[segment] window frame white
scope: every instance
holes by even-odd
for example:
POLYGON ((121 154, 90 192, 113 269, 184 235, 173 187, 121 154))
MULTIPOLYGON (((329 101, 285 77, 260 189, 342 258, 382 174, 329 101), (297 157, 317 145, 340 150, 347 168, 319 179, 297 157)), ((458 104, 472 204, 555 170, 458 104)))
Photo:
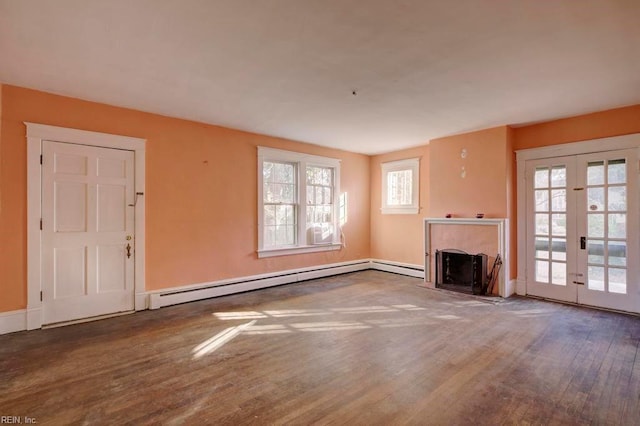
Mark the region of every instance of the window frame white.
POLYGON ((420 157, 405 159, 401 160, 381 163, 381 210, 382 214, 415 214, 419 213, 419 181, 420 157), (411 197, 412 201, 410 205, 390 205, 388 202, 388 177, 389 173, 410 170, 412 174, 412 180, 411 197))
POLYGON ((340 160, 338 159, 297 152, 258 146, 257 200, 258 208, 258 246, 257 253, 259 258, 315 252, 338 250, 343 246, 340 240, 339 209, 340 185, 340 160), (298 208, 297 213, 297 234, 296 245, 282 247, 264 247, 264 197, 263 166, 264 162, 284 162, 296 164, 296 180, 298 208), (332 168, 334 181, 332 201, 333 236, 331 243, 309 244, 307 240, 306 209, 307 209, 306 178, 307 166, 312 166, 332 168))

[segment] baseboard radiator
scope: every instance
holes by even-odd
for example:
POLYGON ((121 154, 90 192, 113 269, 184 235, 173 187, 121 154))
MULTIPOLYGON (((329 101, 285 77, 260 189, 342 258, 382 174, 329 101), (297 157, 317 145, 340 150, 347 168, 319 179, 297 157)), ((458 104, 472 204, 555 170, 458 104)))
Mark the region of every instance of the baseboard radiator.
POLYGON ((266 274, 200 284, 192 286, 161 290, 149 294, 149 309, 158 309, 162 307, 244 292, 319 278, 372 269, 412 276, 422 278, 424 277, 424 270, 417 266, 384 261, 367 259, 367 260, 340 263, 280 272, 272 274, 266 274))

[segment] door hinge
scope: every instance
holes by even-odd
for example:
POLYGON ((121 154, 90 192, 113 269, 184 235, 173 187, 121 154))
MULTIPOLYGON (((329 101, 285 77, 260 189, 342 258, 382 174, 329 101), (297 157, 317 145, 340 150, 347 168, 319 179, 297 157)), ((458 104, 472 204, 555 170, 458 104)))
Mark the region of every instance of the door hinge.
POLYGON ((41 153, 40 158, 40 163, 42 166, 43 162, 43 156, 41 153))
POLYGON ((40 219, 40 230, 43 230, 43 221, 44 220, 40 219))
POLYGON ((42 303, 43 299, 43 293, 41 290, 40 295, 40 300, 42 303))

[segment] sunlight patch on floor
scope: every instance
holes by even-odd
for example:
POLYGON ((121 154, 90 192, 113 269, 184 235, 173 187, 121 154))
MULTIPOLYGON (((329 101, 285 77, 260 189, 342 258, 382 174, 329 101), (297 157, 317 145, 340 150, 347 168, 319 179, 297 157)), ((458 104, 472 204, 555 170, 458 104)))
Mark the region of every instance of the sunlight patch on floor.
POLYGON ((198 359, 215 351, 236 337, 247 328, 255 324, 256 320, 234 327, 230 327, 201 343, 192 350, 193 359, 198 359))
POLYGON ((271 317, 276 318, 317 316, 333 314, 360 314, 383 313, 406 311, 419 311, 426 310, 426 308, 410 304, 402 305, 380 306, 366 306, 322 309, 304 309, 282 310, 249 311, 229 312, 219 312, 212 314, 222 320, 262 319, 271 317))

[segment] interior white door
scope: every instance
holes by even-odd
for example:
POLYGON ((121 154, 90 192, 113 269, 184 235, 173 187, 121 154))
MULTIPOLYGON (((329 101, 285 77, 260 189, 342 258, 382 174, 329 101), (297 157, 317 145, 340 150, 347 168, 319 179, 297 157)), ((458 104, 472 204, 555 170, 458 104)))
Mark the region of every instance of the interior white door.
POLYGON ((42 192, 42 280, 43 324, 48 324, 132 310, 134 306, 134 209, 128 205, 133 203, 134 191, 134 153, 129 151, 48 141, 43 141, 42 192))
POLYGON ((528 161, 526 166, 527 198, 527 294, 587 305, 640 313, 639 276, 640 251, 638 237, 639 206, 638 201, 638 162, 636 150, 632 149, 528 161))

